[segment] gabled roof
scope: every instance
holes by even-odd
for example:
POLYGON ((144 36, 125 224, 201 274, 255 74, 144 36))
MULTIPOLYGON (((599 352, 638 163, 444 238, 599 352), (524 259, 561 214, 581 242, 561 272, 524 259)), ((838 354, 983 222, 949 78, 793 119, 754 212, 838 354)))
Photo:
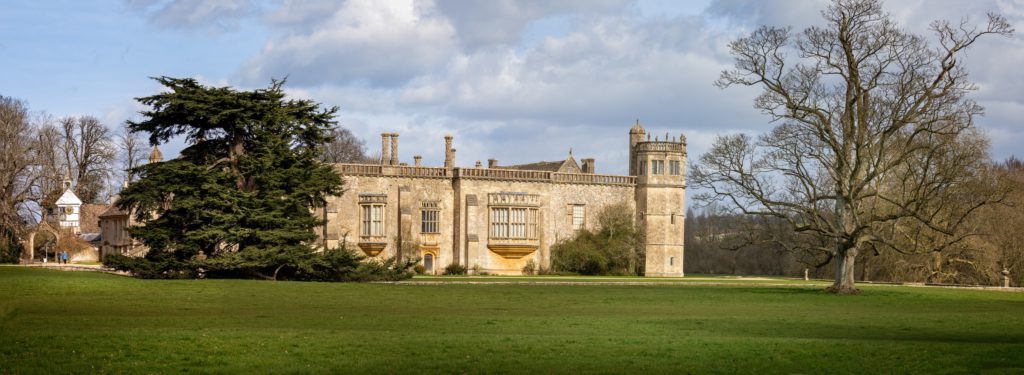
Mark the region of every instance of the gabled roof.
POLYGON ((116 204, 113 204, 98 216, 101 218, 127 215, 126 213, 117 208, 116 204))
POLYGON ((533 170, 557 172, 564 173, 581 173, 582 170, 570 152, 568 158, 563 161, 544 161, 532 163, 507 166, 501 166, 500 168, 504 169, 533 170))
POLYGON ((67 189, 58 199, 55 203, 57 205, 80 205, 83 203, 74 193, 71 189, 67 189))

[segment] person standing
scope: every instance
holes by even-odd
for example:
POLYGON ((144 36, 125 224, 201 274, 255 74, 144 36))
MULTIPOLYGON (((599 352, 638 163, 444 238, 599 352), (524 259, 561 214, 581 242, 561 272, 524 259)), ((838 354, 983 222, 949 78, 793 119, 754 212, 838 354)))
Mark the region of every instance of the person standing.
POLYGON ((65 265, 68 264, 69 257, 69 253, 65 250, 63 253, 63 262, 65 265))

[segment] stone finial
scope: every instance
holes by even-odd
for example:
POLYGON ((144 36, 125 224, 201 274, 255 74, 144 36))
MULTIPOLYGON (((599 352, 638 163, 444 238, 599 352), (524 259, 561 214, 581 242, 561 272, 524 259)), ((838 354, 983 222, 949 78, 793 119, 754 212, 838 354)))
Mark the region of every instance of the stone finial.
POLYGON ((417 167, 421 167, 422 165, 422 156, 420 155, 416 155, 412 158, 414 158, 414 166, 417 167))
POLYGON ((633 134, 641 134, 645 133, 645 131, 642 125, 640 124, 639 119, 637 119, 633 127, 631 128, 630 133, 633 134))
POLYGON ((482 168, 482 162, 479 160, 478 159, 475 163, 475 168, 482 168))

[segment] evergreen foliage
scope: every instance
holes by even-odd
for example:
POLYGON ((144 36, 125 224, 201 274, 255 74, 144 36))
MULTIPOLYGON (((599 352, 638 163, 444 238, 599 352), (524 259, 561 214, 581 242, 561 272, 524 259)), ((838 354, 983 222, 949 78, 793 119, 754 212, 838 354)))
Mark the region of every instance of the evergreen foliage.
POLYGON ((347 266, 358 271, 360 257, 343 250, 315 255, 316 227, 324 223, 313 214, 313 209, 324 205, 325 197, 343 193, 341 177, 318 157, 329 130, 334 127, 336 107, 324 108, 310 100, 287 100, 282 89, 283 81, 273 81, 269 88, 250 91, 237 91, 228 87, 209 87, 198 84, 194 79, 155 78, 167 88, 167 92, 136 99, 151 109, 142 112, 145 120, 127 123, 132 132, 148 132, 151 144, 160 144, 184 135, 191 144, 176 159, 145 165, 137 169, 140 180, 121 191, 118 207, 134 214, 141 224, 129 229, 131 235, 151 248, 144 261, 114 258, 107 264, 130 270, 141 277, 195 277, 202 272, 211 277, 235 277, 250 278, 347 279, 347 266))
POLYGON ((644 254, 642 243, 642 232, 634 225, 631 209, 622 202, 605 208, 597 215, 600 227, 596 232, 585 228, 578 231, 575 236, 558 242, 551 249, 551 258, 552 269, 557 272, 568 272, 586 275, 643 275, 644 254))

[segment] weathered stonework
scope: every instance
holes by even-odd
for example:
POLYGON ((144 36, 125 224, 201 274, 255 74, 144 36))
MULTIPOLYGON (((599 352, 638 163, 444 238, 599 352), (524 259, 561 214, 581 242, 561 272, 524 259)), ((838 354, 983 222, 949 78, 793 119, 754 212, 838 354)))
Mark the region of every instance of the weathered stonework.
POLYGON ((339 164, 335 167, 345 180, 346 194, 329 198, 326 210, 325 244, 331 248, 345 242, 347 247, 360 249, 369 256, 380 258, 402 254, 421 258, 429 272, 440 273, 445 266, 453 263, 493 274, 521 274, 523 266, 532 261, 543 267, 550 267, 550 247, 560 240, 573 236, 574 209, 578 224, 595 230, 597 213, 611 204, 625 203, 645 233, 646 274, 650 276, 682 276, 683 238, 685 142, 683 138, 650 141, 638 122, 630 131, 630 176, 594 174, 595 159, 585 159, 581 168, 572 156, 561 162, 545 162, 503 167, 494 159, 488 160, 488 168, 455 168, 451 136, 445 136, 445 167, 404 166, 397 162, 397 133, 382 133, 382 155, 380 164, 339 164))

